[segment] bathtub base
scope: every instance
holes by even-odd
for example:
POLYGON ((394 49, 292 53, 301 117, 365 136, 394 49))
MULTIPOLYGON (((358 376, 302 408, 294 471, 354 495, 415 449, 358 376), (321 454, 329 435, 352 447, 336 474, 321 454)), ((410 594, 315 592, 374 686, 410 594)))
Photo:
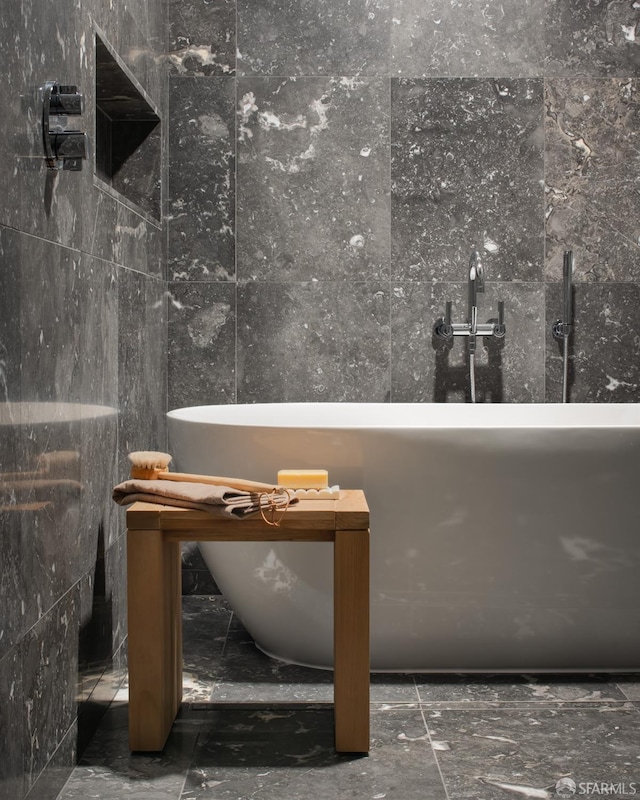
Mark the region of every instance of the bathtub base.
POLYGON ((309 501, 289 508, 278 526, 269 525, 260 518, 252 517, 242 521, 217 518, 205 512, 145 503, 134 503, 127 512, 128 593, 129 741, 131 751, 158 751, 163 750, 182 698, 182 659, 180 543, 184 541, 288 541, 333 543, 334 565, 334 695, 335 747, 338 752, 367 753, 369 745, 369 511, 362 491, 342 492, 337 500, 309 501))

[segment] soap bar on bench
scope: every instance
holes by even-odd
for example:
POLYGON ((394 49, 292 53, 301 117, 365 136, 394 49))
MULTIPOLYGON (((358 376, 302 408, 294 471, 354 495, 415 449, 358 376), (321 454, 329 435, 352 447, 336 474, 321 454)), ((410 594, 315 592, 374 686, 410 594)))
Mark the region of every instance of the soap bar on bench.
POLYGON ((328 471, 323 469, 286 469, 278 471, 277 481, 278 485, 286 488, 299 489, 321 489, 329 487, 328 478, 328 471))

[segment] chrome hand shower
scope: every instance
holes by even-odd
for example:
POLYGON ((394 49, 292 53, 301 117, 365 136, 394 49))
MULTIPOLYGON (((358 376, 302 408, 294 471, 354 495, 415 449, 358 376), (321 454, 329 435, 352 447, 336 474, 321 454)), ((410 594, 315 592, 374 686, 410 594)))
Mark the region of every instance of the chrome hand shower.
POLYGON ((563 369, 562 392, 562 403, 568 403, 568 368, 569 346, 570 337, 572 329, 573 307, 572 287, 573 265, 573 251, 565 251, 563 258, 563 292, 564 318, 556 321, 553 326, 553 337, 563 342, 563 369))

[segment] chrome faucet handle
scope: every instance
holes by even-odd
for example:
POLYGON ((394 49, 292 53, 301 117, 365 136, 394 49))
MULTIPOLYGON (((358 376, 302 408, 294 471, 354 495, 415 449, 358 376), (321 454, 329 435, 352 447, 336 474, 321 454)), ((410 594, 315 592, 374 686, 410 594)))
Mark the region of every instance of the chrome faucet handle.
POLYGON ((452 301, 447 301, 445 305, 445 314, 443 319, 437 323, 435 331, 438 336, 445 338, 451 338, 453 335, 453 327, 451 323, 452 307, 452 301))
POLYGON ((493 335, 498 338, 503 338, 506 333, 506 327, 504 321, 504 301, 498 301, 498 316, 497 323, 494 324, 493 331, 493 335))

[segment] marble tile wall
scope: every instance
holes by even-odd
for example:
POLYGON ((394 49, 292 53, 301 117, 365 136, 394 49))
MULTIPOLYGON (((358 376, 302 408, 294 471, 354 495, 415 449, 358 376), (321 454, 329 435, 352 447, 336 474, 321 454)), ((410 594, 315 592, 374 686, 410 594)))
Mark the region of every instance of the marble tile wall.
POLYGON ((588 4, 575 0, 511 0, 485 3, 408 0, 366 0, 311 2, 173 0, 170 5, 169 261, 169 407, 207 403, 307 400, 450 402, 469 400, 465 347, 458 339, 451 348, 433 336, 433 328, 449 298, 456 318, 465 321, 468 256, 474 246, 482 252, 488 288, 480 298, 481 322, 496 317, 498 300, 504 300, 507 335, 503 342, 489 341, 478 358, 478 398, 490 402, 558 402, 561 398, 562 353, 549 328, 562 313, 561 282, 563 250, 575 253, 575 335, 571 348, 571 400, 591 402, 628 402, 640 399, 640 320, 634 312, 639 276, 640 7, 626 0, 588 4))
POLYGON ((110 501, 111 490, 126 469, 125 455, 128 450, 165 447, 164 415, 166 398, 166 292, 162 225, 94 180, 93 154, 80 172, 47 173, 42 159, 37 96, 46 79, 78 85, 85 96, 85 112, 78 122, 94 143, 95 114, 94 33, 104 36, 145 93, 163 110, 166 104, 164 64, 166 20, 162 7, 147 0, 63 0, 55 4, 26 0, 3 8, 0 43, 7 85, 12 87, 0 123, 0 144, 5 168, 0 203, 0 799, 54 800, 122 679, 126 662, 126 555, 123 514, 110 501))

